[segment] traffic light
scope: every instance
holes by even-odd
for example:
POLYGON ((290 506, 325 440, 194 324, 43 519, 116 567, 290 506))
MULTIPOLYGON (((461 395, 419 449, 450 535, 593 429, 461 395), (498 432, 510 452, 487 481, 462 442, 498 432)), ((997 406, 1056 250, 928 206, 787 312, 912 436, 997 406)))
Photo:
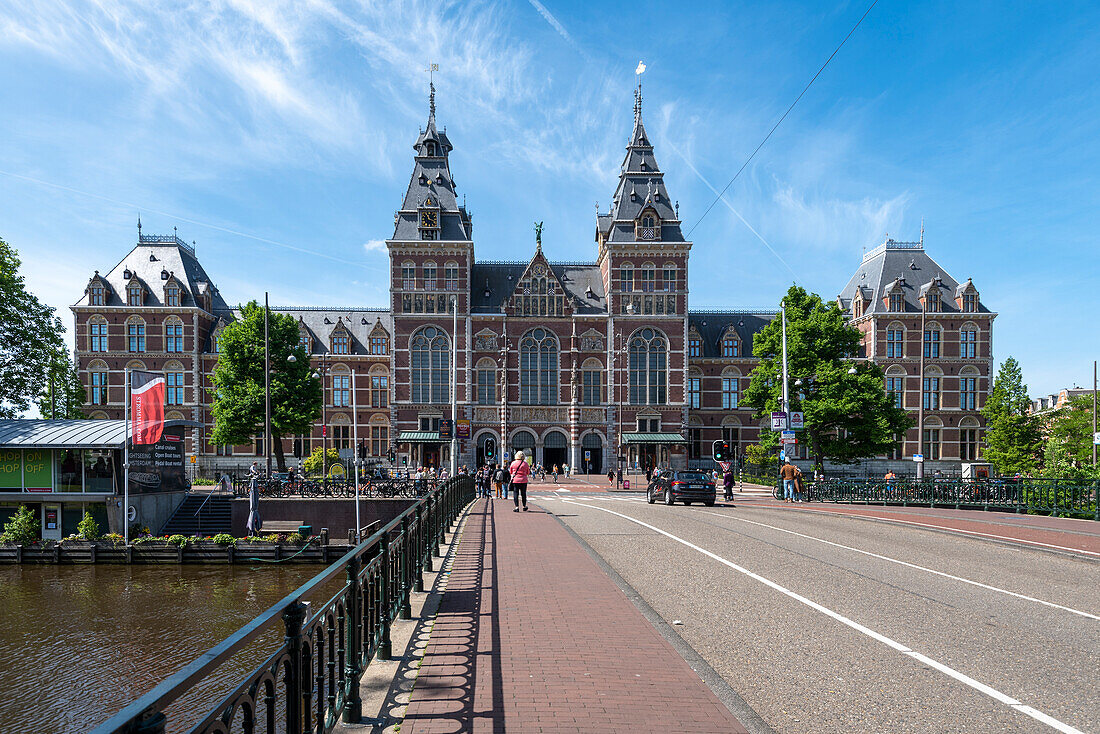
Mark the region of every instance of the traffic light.
POLYGON ((364 440, 359 442, 358 449, 358 459, 367 459, 367 448, 364 440))
POLYGON ((391 449, 388 453, 388 458, 390 463, 392 464, 395 462, 396 456, 395 451, 391 449))
POLYGON ((491 438, 487 438, 485 442, 484 447, 484 454, 486 460, 492 460, 495 455, 495 439, 491 438))
POLYGON ((729 444, 725 441, 720 439, 714 441, 712 445, 712 454, 714 461, 719 462, 728 461, 730 457, 730 449, 729 444))

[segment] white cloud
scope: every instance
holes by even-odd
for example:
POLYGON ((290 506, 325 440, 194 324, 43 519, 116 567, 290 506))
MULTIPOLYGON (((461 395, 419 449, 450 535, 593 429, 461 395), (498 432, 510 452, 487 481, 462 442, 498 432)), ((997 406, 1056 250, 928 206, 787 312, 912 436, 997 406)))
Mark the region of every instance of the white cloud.
POLYGON ((373 239, 363 244, 364 249, 367 253, 382 252, 387 252, 386 241, 379 239, 373 239))

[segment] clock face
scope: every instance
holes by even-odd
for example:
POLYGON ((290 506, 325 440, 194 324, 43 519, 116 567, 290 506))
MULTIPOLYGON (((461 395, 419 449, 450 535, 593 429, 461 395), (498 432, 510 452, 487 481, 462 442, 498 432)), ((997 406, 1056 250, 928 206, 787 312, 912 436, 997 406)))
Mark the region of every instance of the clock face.
POLYGON ((438 227, 438 213, 433 211, 423 211, 420 216, 421 220, 421 227, 438 227))

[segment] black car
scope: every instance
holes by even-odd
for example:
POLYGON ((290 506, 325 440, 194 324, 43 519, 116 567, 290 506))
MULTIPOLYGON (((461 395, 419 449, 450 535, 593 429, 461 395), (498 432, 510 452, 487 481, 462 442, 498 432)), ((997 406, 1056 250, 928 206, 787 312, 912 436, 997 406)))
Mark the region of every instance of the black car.
POLYGON ((647 500, 651 505, 661 498, 667 506, 681 500, 686 506, 696 502, 700 502, 707 506, 713 506, 716 499, 716 485, 705 472, 684 470, 671 472, 656 479, 651 483, 647 491, 647 500))

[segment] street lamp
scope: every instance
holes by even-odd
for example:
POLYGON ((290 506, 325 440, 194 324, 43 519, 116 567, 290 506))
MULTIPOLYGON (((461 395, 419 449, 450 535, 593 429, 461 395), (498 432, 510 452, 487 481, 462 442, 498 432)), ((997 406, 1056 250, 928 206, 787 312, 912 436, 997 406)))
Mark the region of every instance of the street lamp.
POLYGON ((451 404, 451 478, 457 474, 457 448, 458 444, 457 433, 457 350, 458 300, 456 295, 451 295, 451 302, 453 321, 452 347, 451 404))
POLYGON ((327 372, 327 353, 322 353, 321 358, 321 366, 313 372, 312 377, 321 380, 322 398, 322 472, 323 482, 327 477, 327 438, 326 415, 326 404, 324 379, 327 372))

